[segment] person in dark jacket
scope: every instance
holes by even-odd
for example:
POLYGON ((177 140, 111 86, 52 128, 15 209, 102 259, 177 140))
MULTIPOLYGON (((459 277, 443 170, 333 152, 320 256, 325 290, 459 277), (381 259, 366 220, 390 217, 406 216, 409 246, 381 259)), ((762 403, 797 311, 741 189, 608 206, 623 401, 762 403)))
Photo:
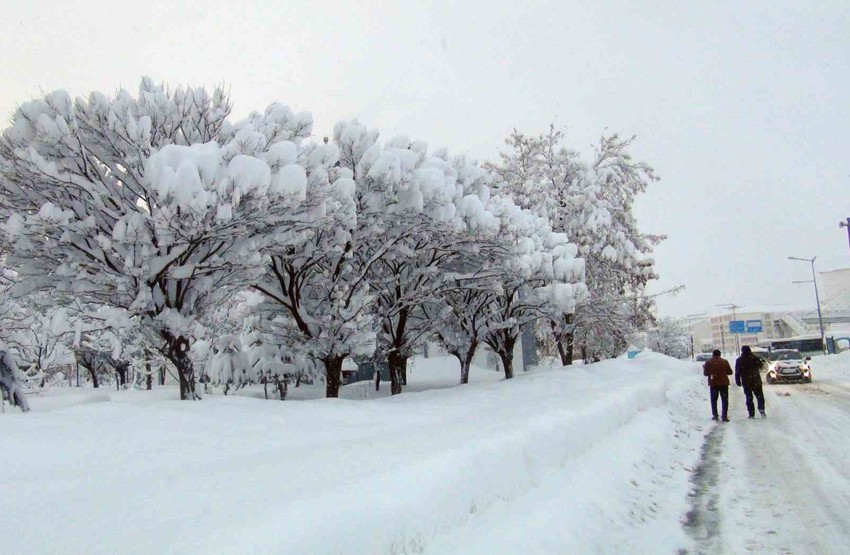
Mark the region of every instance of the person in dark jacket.
POLYGON ((728 422, 728 391, 730 383, 728 376, 733 374, 732 369, 727 360, 722 358, 720 350, 714 350, 712 354, 712 358, 705 362, 703 369, 704 375, 708 377, 708 384, 710 388, 710 395, 712 415, 712 420, 718 420, 717 402, 719 396, 721 400, 722 413, 722 422, 728 422))
POLYGON ((763 363, 762 359, 754 356, 749 346, 743 346, 741 349, 741 356, 736 360, 735 371, 735 381, 737 386, 743 387, 749 418, 755 418, 755 409, 753 401, 753 396, 755 396, 758 404, 758 409, 761 416, 766 418, 765 405, 765 401, 762 388, 761 371, 763 363))

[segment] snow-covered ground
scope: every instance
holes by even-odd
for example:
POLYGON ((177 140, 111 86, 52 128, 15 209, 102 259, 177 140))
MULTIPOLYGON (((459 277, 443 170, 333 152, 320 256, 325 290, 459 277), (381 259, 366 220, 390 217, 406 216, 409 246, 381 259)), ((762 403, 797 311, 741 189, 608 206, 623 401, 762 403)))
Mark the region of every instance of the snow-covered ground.
MULTIPOLYGON (((459 375, 451 359, 417 360, 410 377, 410 394, 381 398, 365 383, 345 387, 342 400, 267 401, 247 396, 209 396, 200 402, 176 402, 174 390, 136 391, 55 390, 32 399, 33 412, 0 414, 0 553, 229 553, 344 554, 685 553, 845 553, 850 543, 850 474, 845 469, 850 449, 843 440, 850 425, 850 354, 815 360, 815 384, 766 387, 768 419, 747 421, 741 391, 732 387, 730 424, 712 423, 700 365, 646 352, 635 359, 524 373, 507 383, 496 373, 474 368, 469 386, 451 387, 459 375)), ((307 388, 294 396, 313 396, 307 388)))

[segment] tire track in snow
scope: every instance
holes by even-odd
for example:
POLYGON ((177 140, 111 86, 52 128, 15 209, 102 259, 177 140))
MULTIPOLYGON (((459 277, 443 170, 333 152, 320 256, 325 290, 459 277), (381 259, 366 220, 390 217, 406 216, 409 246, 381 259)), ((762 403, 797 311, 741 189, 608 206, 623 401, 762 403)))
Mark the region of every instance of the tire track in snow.
MULTIPOLYGON (((716 545, 720 538, 720 531, 721 519, 717 508, 720 495, 717 487, 720 476, 720 467, 719 460, 722 449, 723 435, 723 425, 718 424, 706 436, 701 451, 700 461, 694 470, 691 480, 693 487, 691 494, 691 509, 685 514, 683 525, 688 535, 696 542, 696 552, 700 554, 717 553, 720 546, 716 545)), ((683 555, 690 553, 687 549, 681 549, 678 554, 683 555)))

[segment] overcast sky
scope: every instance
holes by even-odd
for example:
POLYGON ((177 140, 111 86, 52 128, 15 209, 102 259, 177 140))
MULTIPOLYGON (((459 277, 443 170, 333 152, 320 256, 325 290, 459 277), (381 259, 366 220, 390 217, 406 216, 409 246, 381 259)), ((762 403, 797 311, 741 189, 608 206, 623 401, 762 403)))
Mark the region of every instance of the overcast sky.
POLYGON ((527 133, 541 133, 552 122, 567 129, 569 146, 584 151, 605 129, 639 136, 632 153, 654 166, 662 179, 636 205, 641 229, 670 236, 655 252, 661 279, 651 289, 656 292, 685 284, 683 293, 658 297, 660 314, 679 316, 715 310, 716 304, 815 306, 811 285, 790 283, 810 277, 810 265, 786 258, 818 256, 818 271, 850 266, 848 237, 837 225, 850 211, 850 2, 599 2, 530 2, 504 1, 422 2, 154 0, 130 4, 90 0, 2 0, 0 114, 10 114, 19 103, 57 87, 76 95, 98 90, 111 94, 121 86, 135 91, 142 74, 171 84, 214 85, 225 82, 231 89, 238 117, 277 101, 314 113, 316 135, 329 134, 336 120, 356 117, 388 136, 400 133, 480 159, 494 159, 506 135, 515 127, 527 133))

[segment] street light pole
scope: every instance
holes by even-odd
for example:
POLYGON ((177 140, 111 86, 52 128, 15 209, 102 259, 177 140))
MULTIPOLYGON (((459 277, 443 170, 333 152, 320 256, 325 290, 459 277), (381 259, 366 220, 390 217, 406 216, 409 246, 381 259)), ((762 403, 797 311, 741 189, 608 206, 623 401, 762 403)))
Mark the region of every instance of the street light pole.
POLYGON ((847 217, 845 221, 841 222, 839 222, 839 228, 847 228, 848 238, 848 242, 850 245, 850 217, 847 217))
MULTIPOLYGON (((716 305, 718 306, 729 309, 731 308, 733 313, 732 320, 737 320, 736 309, 741 307, 741 305, 737 305, 733 303, 728 303, 716 305)), ((740 351, 739 334, 737 333, 733 333, 735 340, 736 357, 740 351)), ((721 334, 724 330, 721 326, 721 334)), ((724 346, 725 348, 725 341, 724 346)))
POLYGON ((688 323, 690 342, 690 350, 691 358, 695 358, 695 352, 693 332, 693 321, 706 318, 707 314, 706 312, 701 313, 686 315, 683 319, 687 321, 688 323))
MULTIPOLYGON (((794 260, 808 262, 811 264, 812 276, 812 280, 815 292, 819 326, 822 349, 822 353, 826 354, 825 337, 821 308, 819 300, 819 294, 817 286, 815 269, 814 268, 814 264, 816 257, 810 259, 795 257, 788 257, 789 260, 794 260)), ((847 221, 850 221, 849 217, 847 221)))

